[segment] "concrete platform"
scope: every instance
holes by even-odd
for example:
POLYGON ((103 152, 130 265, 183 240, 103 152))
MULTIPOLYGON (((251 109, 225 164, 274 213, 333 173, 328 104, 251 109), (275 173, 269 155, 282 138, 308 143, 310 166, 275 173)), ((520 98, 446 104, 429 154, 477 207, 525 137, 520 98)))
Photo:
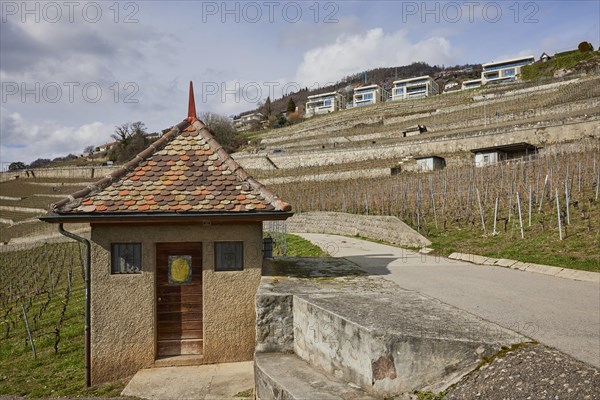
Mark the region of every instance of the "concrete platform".
POLYGON ((285 399, 290 400, 311 400, 315 399, 322 400, 374 400, 378 398, 370 396, 365 392, 341 380, 335 378, 313 367, 293 354, 273 353, 260 353, 255 355, 255 369, 257 400, 285 399))
POLYGON ((321 259, 311 261, 289 258, 275 262, 271 269, 278 275, 263 277, 257 296, 257 353, 294 353, 305 361, 330 375, 364 389, 367 394, 381 398, 422 390, 441 391, 475 368, 482 358, 491 356, 506 346, 529 341, 526 337, 419 293, 403 289, 392 282, 380 278, 366 277, 356 272, 356 264, 344 259, 321 259), (327 270, 335 273, 326 275, 327 270))
POLYGON ((182 399, 207 400, 211 399, 228 400, 239 400, 244 398, 253 399, 254 375, 252 361, 246 362, 193 366, 166 367, 145 369, 138 372, 131 380, 122 392, 122 396, 130 396, 145 399, 168 400, 182 399))

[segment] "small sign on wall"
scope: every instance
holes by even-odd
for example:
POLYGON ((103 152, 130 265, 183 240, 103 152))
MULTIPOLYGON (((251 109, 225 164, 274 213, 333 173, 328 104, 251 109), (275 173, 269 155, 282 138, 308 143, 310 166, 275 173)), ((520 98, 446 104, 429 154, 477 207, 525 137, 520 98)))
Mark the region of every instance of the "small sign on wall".
POLYGON ((192 284, 192 255, 177 255, 175 256, 168 256, 168 277, 169 285, 177 285, 192 284))

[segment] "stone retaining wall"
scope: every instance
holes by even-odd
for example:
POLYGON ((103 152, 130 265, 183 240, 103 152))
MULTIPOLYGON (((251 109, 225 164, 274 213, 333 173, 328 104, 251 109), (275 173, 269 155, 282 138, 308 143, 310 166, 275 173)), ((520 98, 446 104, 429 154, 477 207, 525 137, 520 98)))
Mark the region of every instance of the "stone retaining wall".
POLYGON ((417 247, 424 247, 432 244, 428 239, 421 235, 399 219, 393 216, 376 216, 360 215, 336 212, 309 212, 305 213, 296 214, 286 222, 288 232, 324 233, 351 236, 357 235, 377 240, 381 240, 406 246, 417 247))
MULTIPOLYGON (((272 161, 281 169, 290 169, 333 165, 371 160, 398 159, 409 156, 414 157, 454 153, 469 152, 473 149, 523 142, 539 146, 583 139, 589 137, 600 138, 600 130, 598 126, 599 120, 594 118, 583 122, 567 123, 551 126, 539 126, 505 132, 497 132, 483 131, 461 135, 454 135, 450 137, 429 137, 421 138, 408 142, 385 145, 375 145, 350 148, 344 148, 302 152, 298 151, 268 154, 272 161)), ((236 161, 244 168, 258 170, 264 169, 268 170, 273 167, 266 161, 265 154, 251 155, 247 154, 232 154, 236 161)))
POLYGON ((88 166, 84 167, 60 168, 42 168, 5 172, 0 173, 0 182, 2 182, 18 178, 53 178, 76 179, 82 179, 99 180, 116 170, 118 166, 88 166))

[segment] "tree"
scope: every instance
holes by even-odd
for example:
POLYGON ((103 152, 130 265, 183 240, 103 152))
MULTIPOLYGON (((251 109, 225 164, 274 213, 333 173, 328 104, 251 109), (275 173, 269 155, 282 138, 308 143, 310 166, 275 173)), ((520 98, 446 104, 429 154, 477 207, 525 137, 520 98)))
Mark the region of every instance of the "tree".
POLYGON ((84 153, 90 155, 92 155, 94 152, 96 148, 96 146, 90 145, 91 146, 87 146, 84 150, 84 153))
POLYGON ((137 133, 142 134, 146 134, 147 129, 144 123, 140 121, 130 123, 125 123, 119 126, 115 126, 115 132, 112 136, 112 138, 119 142, 121 145, 126 146, 133 136, 137 133))
POLYGON ((151 141, 141 132, 136 132, 128 139, 127 145, 123 146, 116 146, 116 161, 120 163, 126 162, 128 161, 148 147, 151 141))
POLYGON ((594 49, 591 43, 584 41, 578 45, 579 52, 590 52, 594 50, 594 49))
POLYGON ((26 164, 22 163, 24 162, 17 161, 19 162, 13 162, 9 165, 8 170, 9 171, 15 171, 25 169, 27 168, 26 164))
POLYGON ((37 159, 30 164, 30 168, 41 168, 51 163, 51 161, 50 159, 46 159, 40 158, 38 159, 37 159))
POLYGON ((210 112, 205 112, 199 117, 211 132, 215 138, 228 153, 234 152, 240 147, 243 142, 243 137, 237 133, 230 119, 224 116, 210 112))
POLYGON ((113 148, 108 156, 111 161, 115 161, 120 163, 125 162, 133 158, 137 154, 142 151, 148 146, 150 141, 146 137, 147 129, 144 123, 140 121, 130 123, 126 123, 119 126, 115 127, 115 132, 111 137, 120 143, 113 148))
POLYGON ((287 104, 287 113, 294 113, 296 110, 296 105, 293 99, 293 98, 290 97, 287 104))
POLYGON ((271 116, 272 112, 272 106, 270 96, 268 96, 262 108, 263 114, 267 119, 271 116))

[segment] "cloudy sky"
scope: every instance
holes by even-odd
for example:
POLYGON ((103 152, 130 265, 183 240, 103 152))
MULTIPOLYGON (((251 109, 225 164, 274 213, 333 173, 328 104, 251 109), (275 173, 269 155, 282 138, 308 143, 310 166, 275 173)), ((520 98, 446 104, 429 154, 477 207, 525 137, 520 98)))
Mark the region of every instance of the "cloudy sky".
POLYGON ((186 115, 188 81, 194 81, 198 112, 209 111, 230 115, 252 108, 269 95, 273 98, 300 87, 316 87, 336 81, 347 75, 376 67, 405 65, 417 61, 446 66, 467 63, 482 63, 520 55, 539 55, 573 48, 585 39, 597 47, 600 43, 600 1, 356 1, 339 1, 205 1, 41 2, 1 1, 0 58, 1 101, 0 108, 0 164, 4 170, 13 161, 30 162, 38 158, 53 158, 71 153, 80 154, 86 146, 109 142, 115 126, 130 121, 144 121, 151 131, 159 131, 181 121, 186 115))

